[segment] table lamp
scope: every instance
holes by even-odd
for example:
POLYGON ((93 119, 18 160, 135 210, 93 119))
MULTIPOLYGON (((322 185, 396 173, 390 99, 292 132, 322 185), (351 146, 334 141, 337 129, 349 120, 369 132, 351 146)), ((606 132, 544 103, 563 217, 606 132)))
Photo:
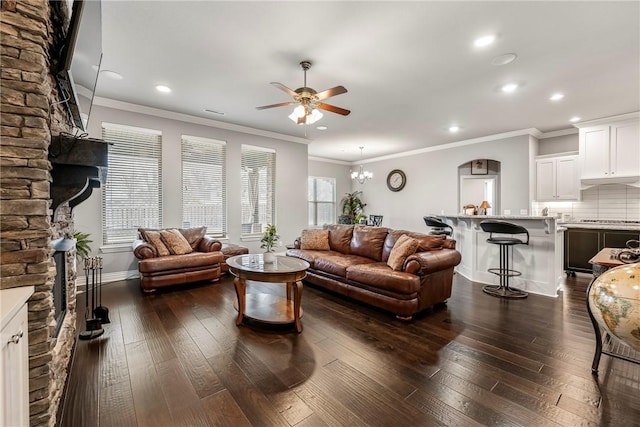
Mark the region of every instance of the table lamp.
POLYGON ((482 208, 481 215, 486 215, 487 209, 492 207, 490 205, 487 201, 483 201, 479 207, 481 210, 482 208))

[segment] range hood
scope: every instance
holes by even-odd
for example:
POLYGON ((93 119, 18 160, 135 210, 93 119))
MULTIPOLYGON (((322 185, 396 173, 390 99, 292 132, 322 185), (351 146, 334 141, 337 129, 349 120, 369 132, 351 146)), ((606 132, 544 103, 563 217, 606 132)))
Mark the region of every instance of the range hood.
POLYGON ((55 216, 56 209, 63 203, 68 202, 72 209, 85 200, 91 195, 93 188, 98 188, 102 184, 106 183, 108 160, 108 148, 110 144, 98 139, 78 137, 65 133, 52 137, 49 153, 49 159, 52 164, 52 182, 50 188, 52 203, 51 208, 55 216))

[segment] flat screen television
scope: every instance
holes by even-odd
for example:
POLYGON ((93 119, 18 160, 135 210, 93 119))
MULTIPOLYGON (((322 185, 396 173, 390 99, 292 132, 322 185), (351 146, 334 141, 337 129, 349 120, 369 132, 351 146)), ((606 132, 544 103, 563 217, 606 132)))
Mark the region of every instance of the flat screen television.
POLYGON ((101 1, 97 0, 86 1, 80 0, 72 0, 70 22, 61 53, 60 64, 56 77, 62 98, 73 126, 85 131, 94 97, 102 55, 102 26, 101 1))

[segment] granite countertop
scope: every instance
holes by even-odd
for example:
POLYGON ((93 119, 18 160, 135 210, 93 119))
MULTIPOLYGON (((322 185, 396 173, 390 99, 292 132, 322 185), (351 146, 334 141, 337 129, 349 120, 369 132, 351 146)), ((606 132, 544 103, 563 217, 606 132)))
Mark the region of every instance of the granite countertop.
POLYGON ((570 222, 560 222, 556 224, 560 227, 569 228, 594 229, 616 230, 635 231, 640 231, 640 224, 620 223, 592 223, 570 222))
POLYGON ((549 216, 539 216, 517 215, 481 215, 447 214, 443 214, 435 215, 430 215, 435 217, 454 218, 470 218, 485 219, 508 220, 543 220, 556 219, 555 217, 549 216))

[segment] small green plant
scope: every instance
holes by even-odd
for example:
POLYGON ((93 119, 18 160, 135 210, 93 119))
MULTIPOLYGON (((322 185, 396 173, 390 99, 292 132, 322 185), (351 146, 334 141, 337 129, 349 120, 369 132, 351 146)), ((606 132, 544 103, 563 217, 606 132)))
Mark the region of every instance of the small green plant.
POLYGON ((279 240, 280 236, 277 234, 277 230, 275 225, 271 224, 267 224, 267 226, 263 234, 261 241, 261 248, 265 249, 267 253, 268 252, 272 252, 273 250, 272 248, 276 245, 279 240))
POLYGON ((76 241, 76 255, 79 260, 88 257, 91 252, 91 248, 89 243, 92 243, 92 240, 89 240, 90 233, 84 233, 77 231, 73 233, 73 237, 76 241))
POLYGON ((365 220, 366 223, 367 216, 363 214, 359 214, 355 216, 354 220, 354 224, 360 224, 362 220, 365 220))

